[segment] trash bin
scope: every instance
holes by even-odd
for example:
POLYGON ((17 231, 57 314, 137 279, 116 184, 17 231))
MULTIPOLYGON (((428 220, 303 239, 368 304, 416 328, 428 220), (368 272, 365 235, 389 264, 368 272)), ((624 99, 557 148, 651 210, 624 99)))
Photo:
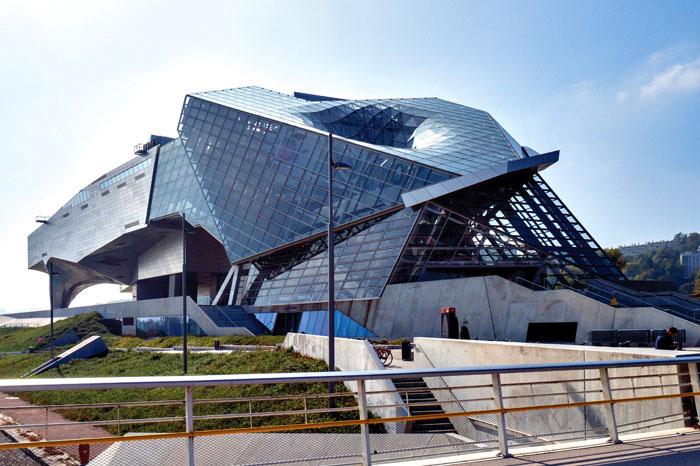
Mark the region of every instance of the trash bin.
POLYGON ((401 350, 402 360, 404 361, 408 361, 412 360, 411 343, 409 339, 403 339, 401 343, 401 350))
POLYGON ((214 340, 214 349, 216 350, 220 350, 220 341, 218 340, 214 340))

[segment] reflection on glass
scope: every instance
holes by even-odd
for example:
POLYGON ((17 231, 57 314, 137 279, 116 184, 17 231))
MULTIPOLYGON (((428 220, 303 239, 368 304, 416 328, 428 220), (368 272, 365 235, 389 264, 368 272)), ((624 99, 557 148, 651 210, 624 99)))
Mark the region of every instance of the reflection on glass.
MULTIPOLYGON (((136 336, 143 338, 161 336, 182 336, 182 316, 159 316, 157 317, 136 317, 136 336)), ((206 335, 199 325, 189 316, 187 316, 187 333, 191 335, 206 335)))

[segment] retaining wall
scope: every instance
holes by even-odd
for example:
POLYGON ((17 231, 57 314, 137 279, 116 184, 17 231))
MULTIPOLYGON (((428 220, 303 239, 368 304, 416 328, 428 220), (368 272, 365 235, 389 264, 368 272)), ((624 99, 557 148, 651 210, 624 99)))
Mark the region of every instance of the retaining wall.
MULTIPOLYGON (((415 338, 415 368, 548 363, 638 359, 672 357, 681 353, 643 348, 605 348, 569 345, 531 344, 426 338, 415 338)), ((504 397, 519 396, 504 400, 505 407, 529 406, 535 404, 550 404, 601 400, 599 370, 541 373, 502 374, 502 384, 517 383, 522 384, 502 389, 504 397), (551 381, 555 383, 544 385, 532 384, 541 381, 551 381), (571 396, 563 393, 580 392, 571 396)), ((603 406, 596 406, 506 414, 506 423, 511 435, 537 435, 549 432, 572 432, 572 437, 582 430, 603 429, 607 426, 603 406)), ((648 402, 621 403, 614 406, 620 433, 661 430, 685 426, 680 398, 648 402)), ((644 374, 654 376, 635 380, 633 386, 624 378, 610 380, 614 398, 627 398, 679 393, 679 366, 642 368, 610 369, 610 378, 644 374)), ((434 390, 434 395, 442 402, 444 411, 468 411, 494 408, 490 376, 443 377, 445 384, 451 387, 471 385, 487 385, 487 387, 474 389, 454 389, 452 394, 460 401, 460 406, 450 405, 449 392, 434 390)), ((467 438, 477 438, 485 432, 493 434, 492 421, 484 417, 471 418, 452 418, 457 430, 467 438)), ((425 378, 429 388, 445 387, 438 378, 425 378)))
POLYGON ((415 337, 440 337, 440 308, 445 307, 454 307, 460 324, 466 321, 472 338, 484 340, 497 340, 526 341, 529 322, 578 322, 577 330, 574 342, 578 344, 588 340, 588 330, 625 328, 634 329, 659 329, 674 326, 686 329, 687 346, 700 346, 700 326, 650 307, 630 308, 616 308, 569 290, 534 291, 498 276, 487 276, 457 279, 389 285, 385 289, 380 299, 338 303, 339 309, 380 337, 392 338, 415 337))
MULTIPOLYGON (((381 370, 385 369, 371 345, 366 341, 341 338, 335 338, 335 366, 343 371, 368 370, 381 370)), ((283 347, 293 347, 295 351, 310 357, 322 359, 328 363, 328 337, 304 334, 288 333, 283 343, 283 347)), ((405 408, 396 407, 392 408, 377 408, 377 406, 402 404, 403 402, 397 394, 384 393, 380 394, 367 394, 368 407, 375 413, 383 418, 404 416, 408 414, 405 408)), ((383 380, 370 380, 366 382, 366 392, 377 391, 385 391, 396 390, 392 380, 387 379, 383 380)), ((405 428, 405 423, 386 423, 385 427, 389 433, 403 432, 405 428)), ((350 390, 357 391, 357 384, 353 382, 343 382, 350 390)))

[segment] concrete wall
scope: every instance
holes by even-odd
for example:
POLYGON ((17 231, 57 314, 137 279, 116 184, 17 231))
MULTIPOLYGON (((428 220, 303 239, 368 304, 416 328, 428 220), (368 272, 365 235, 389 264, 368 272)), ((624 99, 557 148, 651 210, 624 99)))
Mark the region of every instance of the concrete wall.
MULTIPOLYGON (((529 344, 429 338, 416 338, 415 360, 416 368, 548 363, 640 359, 675 356, 681 353, 647 348, 608 348, 568 345, 529 344)), ((599 400, 603 398, 600 392, 599 371, 564 371, 566 372, 507 374, 502 375, 503 385, 518 383, 522 384, 503 388, 504 396, 521 396, 504 400, 505 407, 511 407, 599 400), (573 391, 582 392, 568 396, 559 394, 573 391), (538 381, 551 381, 551 384, 530 384, 538 381), (532 397, 540 393, 547 396, 532 397)), ((558 409, 508 414, 506 418, 507 427, 523 433, 547 437, 546 433, 575 431, 607 427, 603 406, 558 409)), ((684 426, 680 398, 648 402, 621 403, 615 406, 619 430, 640 432, 665 429, 684 426)), ((678 366, 610 369, 610 377, 624 377, 645 374, 653 377, 635 379, 633 385, 628 378, 611 380, 612 388, 631 388, 612 392, 615 398, 624 398, 679 393, 678 366), (662 385, 662 388, 644 388, 652 385, 662 385)), ((459 388, 452 391, 458 400, 470 400, 459 403, 464 411, 494 408, 491 386, 474 389, 459 388)), ((480 417, 484 422, 463 418, 451 418, 460 433, 468 438, 483 439, 494 431, 489 425, 496 419, 480 417)), ((491 384, 491 376, 443 377, 444 383, 451 387, 491 384)), ((445 387, 439 378, 425 378, 426 383, 432 388, 445 387)), ((434 391, 435 396, 442 402, 449 401, 449 393, 445 391, 434 391)), ((461 411, 454 405, 442 404, 445 411, 461 411)))
POLYGON ((569 290, 534 291, 498 276, 488 276, 460 279, 391 285, 386 287, 380 300, 339 303, 339 309, 379 336, 392 338, 411 337, 440 337, 440 307, 454 307, 460 324, 467 320, 471 337, 486 340, 505 339, 515 341, 525 341, 529 322, 578 322, 575 343, 582 343, 588 339, 588 330, 626 328, 667 328, 672 325, 686 329, 687 346, 700 345, 700 326, 678 318, 653 308, 641 308, 625 309, 612 307, 569 290))
MULTIPOLYGON (((98 312, 103 318, 112 319, 121 319, 125 317, 148 317, 171 316, 182 316, 182 297, 166 298, 103 304, 81 307, 54 309, 54 316, 64 318, 91 312, 98 312)), ((189 296, 187 302, 187 314, 209 335, 253 335, 250 331, 243 327, 218 327, 189 296)), ((33 318, 31 319, 48 317, 50 311, 30 311, 32 312, 14 313, 6 316, 16 319, 33 318)), ((123 335, 135 335, 135 326, 123 326, 123 335)))
MULTIPOLYGON (((375 351, 367 341, 341 338, 335 338, 335 366, 344 371, 367 370, 385 370, 375 351)), ((284 347, 293 347, 295 351, 307 356, 325 360, 328 364, 328 337, 304 334, 288 333, 283 343, 284 347)), ((403 402, 397 394, 385 394, 368 394, 367 399, 368 406, 376 414, 383 418, 407 416, 407 411, 403 408, 376 408, 376 406, 401 404, 403 402)), ((396 390, 392 380, 371 380, 366 382, 366 392, 396 390)), ((386 423, 385 427, 389 433, 403 432, 405 427, 404 423, 386 423)), ((357 391, 357 384, 353 382, 344 382, 351 391, 357 391)))

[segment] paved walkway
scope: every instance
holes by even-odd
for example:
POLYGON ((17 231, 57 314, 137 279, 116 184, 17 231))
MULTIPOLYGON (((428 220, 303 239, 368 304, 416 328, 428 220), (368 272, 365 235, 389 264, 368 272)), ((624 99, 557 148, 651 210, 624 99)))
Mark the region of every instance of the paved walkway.
MULTIPOLYGON (((14 410, 16 409, 2 409, 11 406, 32 407, 33 405, 9 394, 0 392, 0 412, 14 419, 16 423, 24 425, 31 424, 46 424, 46 410, 41 408, 14 410)), ((101 428, 87 425, 81 426, 62 426, 52 427, 47 430, 43 427, 28 429, 37 434, 43 439, 54 440, 105 437, 114 436, 106 430, 101 428)), ((48 411, 48 423, 72 422, 54 411, 48 411)), ((100 444, 90 446, 91 453, 90 457, 92 458, 100 453, 110 445, 100 444)), ((61 448, 73 456, 78 457, 78 446, 69 446, 61 448)))
POLYGON ((510 458, 500 458, 494 451, 473 453, 390 463, 386 466, 451 466, 480 464, 486 466, 582 466, 586 465, 603 466, 700 466, 700 433, 687 429, 680 429, 681 434, 668 432, 664 433, 652 433, 629 435, 624 443, 616 445, 600 440, 571 442, 567 448, 562 444, 557 445, 555 450, 550 446, 511 448, 511 452, 514 456, 510 458))
POLYGON ((594 447, 530 455, 505 459, 492 460, 484 462, 485 466, 553 466, 594 465, 637 466, 662 466, 666 465, 681 466, 700 466, 700 434, 695 433, 668 437, 627 442, 619 445, 605 445, 594 447))

